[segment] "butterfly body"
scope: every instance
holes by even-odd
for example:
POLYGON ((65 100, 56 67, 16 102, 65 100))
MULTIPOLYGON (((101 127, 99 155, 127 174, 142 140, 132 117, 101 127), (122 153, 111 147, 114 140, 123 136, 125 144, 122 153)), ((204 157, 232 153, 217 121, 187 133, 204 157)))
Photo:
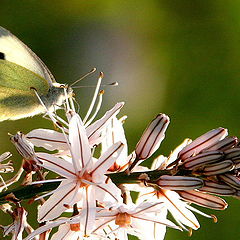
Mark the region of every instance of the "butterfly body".
POLYGON ((39 114, 45 112, 46 108, 51 111, 62 105, 66 98, 71 96, 72 90, 65 85, 57 83, 44 63, 24 44, 7 30, 1 27, 0 28, 0 121, 9 120, 14 120, 39 114), (45 106, 42 106, 34 91, 35 89, 45 106))

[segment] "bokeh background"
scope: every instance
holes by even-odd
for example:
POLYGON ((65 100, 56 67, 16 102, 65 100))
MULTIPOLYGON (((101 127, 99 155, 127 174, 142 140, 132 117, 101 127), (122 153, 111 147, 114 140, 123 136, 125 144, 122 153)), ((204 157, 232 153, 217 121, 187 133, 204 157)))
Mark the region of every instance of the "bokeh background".
MULTIPOLYGON (((220 126, 228 128, 231 135, 240 135, 240 112, 240 1, 217 0, 213 1, 197 0, 160 0, 116 1, 46 0, 18 0, 12 1, 0 0, 0 25, 10 30, 31 48, 46 64, 60 83, 71 83, 93 67, 105 73, 105 83, 119 81, 119 88, 105 88, 104 104, 100 112, 99 117, 118 101, 125 101, 126 105, 120 114, 129 116, 125 126, 130 150, 133 149, 148 122, 160 112, 164 112, 170 116, 171 122, 164 141, 158 152, 166 155, 186 137, 195 138, 209 130, 220 126)), ((204 209, 205 212, 217 215, 219 221, 215 225, 211 220, 198 216, 202 227, 194 233, 191 239, 196 240, 224 239, 234 240, 240 239, 240 231, 239 202, 235 199, 227 199, 229 206, 223 213, 204 209)), ((20 158, 9 140, 8 133, 14 134, 20 130, 25 133, 35 128, 44 127, 52 128, 52 124, 40 116, 29 119, 0 122, 0 140, 1 152, 12 151, 15 166, 19 166, 20 158)), ((77 100, 81 106, 80 113, 84 116, 91 99, 93 89, 89 88, 76 90, 77 100)), ((181 240, 189 238, 187 234, 168 229, 165 240, 181 240)), ((97 74, 84 80, 83 85, 95 85, 97 74)), ((11 221, 1 214, 1 223, 11 221)), ((35 214, 30 214, 29 219, 34 219, 35 214)))

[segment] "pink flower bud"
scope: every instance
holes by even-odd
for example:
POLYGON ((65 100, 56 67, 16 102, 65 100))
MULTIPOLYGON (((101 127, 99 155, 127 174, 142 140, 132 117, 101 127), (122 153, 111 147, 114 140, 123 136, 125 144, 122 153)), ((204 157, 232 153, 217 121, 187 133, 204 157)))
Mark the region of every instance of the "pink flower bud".
POLYGON ((184 160, 192 156, 194 156, 203 150, 215 144, 227 136, 228 132, 227 129, 222 128, 218 128, 210 131, 199 137, 180 151, 178 156, 179 156, 180 159, 184 160))
POLYGON ((161 143, 165 136, 165 132, 167 128, 170 121, 169 117, 167 115, 163 114, 159 114, 150 124, 145 131, 142 136, 138 143, 137 143, 135 151, 137 156, 139 160, 144 160, 150 157, 159 147, 161 143))
POLYGON ((203 185, 203 180, 202 180, 198 178, 192 177, 178 176, 174 176, 165 175, 161 176, 157 183, 161 188, 172 190, 189 190, 201 188, 203 185))
POLYGON ((235 194, 236 192, 236 190, 229 186, 225 184, 218 183, 209 181, 204 181, 204 186, 198 190, 202 192, 206 192, 219 195, 226 196, 230 196, 235 194))
POLYGON ((203 168, 203 175, 210 176, 214 175, 221 174, 228 172, 232 170, 234 166, 232 161, 230 160, 224 160, 226 161, 221 161, 221 162, 208 165, 203 168))
POLYGON ((190 170, 195 169, 210 163, 216 162, 220 160, 224 157, 223 153, 216 151, 213 151, 209 152, 201 153, 195 156, 187 158, 184 162, 184 166, 185 168, 190 170))
POLYGON ((228 206, 226 202, 221 198, 216 196, 200 192, 196 190, 192 190, 188 191, 178 191, 179 195, 184 199, 189 202, 194 203, 201 206, 208 208, 219 210, 223 210, 228 206))

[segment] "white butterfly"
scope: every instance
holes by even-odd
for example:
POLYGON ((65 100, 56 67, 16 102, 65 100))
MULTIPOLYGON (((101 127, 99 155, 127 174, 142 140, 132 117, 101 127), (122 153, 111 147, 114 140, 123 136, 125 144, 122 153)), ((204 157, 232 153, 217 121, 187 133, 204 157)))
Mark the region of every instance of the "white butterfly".
POLYGON ((35 89, 46 107, 51 110, 55 106, 62 105, 66 98, 66 93, 69 98, 72 94, 72 89, 63 84, 57 83, 49 70, 46 66, 36 54, 16 37, 7 30, 0 26, 0 121, 9 120, 7 119, 14 120, 31 116, 45 112, 45 108, 41 104, 35 93, 32 89, 35 89))

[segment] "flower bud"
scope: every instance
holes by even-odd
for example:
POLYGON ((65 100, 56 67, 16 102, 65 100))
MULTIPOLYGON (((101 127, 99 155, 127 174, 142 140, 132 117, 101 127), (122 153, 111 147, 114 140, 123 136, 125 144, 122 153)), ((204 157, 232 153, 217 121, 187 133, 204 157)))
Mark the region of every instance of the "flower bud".
POLYGON ((222 141, 217 142, 209 147, 203 150, 204 152, 207 151, 214 151, 212 150, 224 151, 228 149, 230 149, 238 143, 238 138, 236 137, 227 137, 221 140, 222 141))
POLYGON ((204 174, 202 175, 210 176, 214 175, 221 174, 228 172, 232 170, 234 166, 232 161, 230 160, 224 160, 226 161, 222 161, 218 163, 212 164, 210 164, 204 167, 202 173, 204 174))
POLYGON ((218 183, 210 181, 204 181, 204 186, 202 188, 198 189, 199 191, 206 192, 219 195, 226 196, 230 196, 235 194, 236 193, 236 189, 234 189, 228 185, 220 183, 218 183))
POLYGON ((215 144, 227 136, 228 132, 227 129, 222 128, 218 128, 210 131, 199 137, 180 151, 178 157, 183 160, 184 160, 192 156, 194 156, 203 150, 215 144))
POLYGON ((170 120, 168 116, 164 114, 160 114, 152 121, 144 132, 141 138, 137 144, 136 147, 135 151, 137 156, 139 160, 144 160, 150 157, 159 147, 161 143, 165 136, 165 132, 169 124, 170 120))
POLYGON ((10 138, 11 141, 15 146, 20 155, 23 157, 24 161, 23 167, 26 172, 29 172, 38 170, 40 168, 36 165, 40 162, 39 161, 36 156, 35 153, 32 143, 29 142, 26 138, 24 134, 20 132, 18 132, 18 133, 10 138))
POLYGON ((212 209, 219 210, 223 210, 228 206, 226 202, 221 198, 216 196, 200 192, 196 190, 192 190, 188 191, 178 191, 178 194, 184 199, 189 202, 194 203, 201 206, 212 209))
POLYGON ((157 182, 158 185, 162 188, 172 190, 189 190, 201 188, 203 185, 203 180, 199 179, 200 178, 190 177, 180 176, 176 176, 162 175, 157 182))
POLYGON ((188 158, 184 160, 184 166, 185 168, 190 170, 195 169, 208 164, 211 163, 216 162, 220 160, 224 157, 223 153, 222 153, 218 151, 211 151, 207 152, 201 153, 195 156, 191 157, 188 158))
POLYGON ((240 190, 240 181, 239 177, 233 176, 235 175, 227 174, 222 174, 224 175, 219 175, 218 178, 235 189, 240 190))
POLYGON ((10 140, 15 146, 20 155, 26 160, 31 159, 35 159, 35 154, 34 149, 32 143, 29 142, 26 138, 24 134, 20 132, 19 132, 13 136, 11 136, 10 140))
POLYGON ((226 159, 240 159, 240 148, 238 147, 239 148, 235 148, 229 149, 225 151, 224 150, 225 158, 226 159))

